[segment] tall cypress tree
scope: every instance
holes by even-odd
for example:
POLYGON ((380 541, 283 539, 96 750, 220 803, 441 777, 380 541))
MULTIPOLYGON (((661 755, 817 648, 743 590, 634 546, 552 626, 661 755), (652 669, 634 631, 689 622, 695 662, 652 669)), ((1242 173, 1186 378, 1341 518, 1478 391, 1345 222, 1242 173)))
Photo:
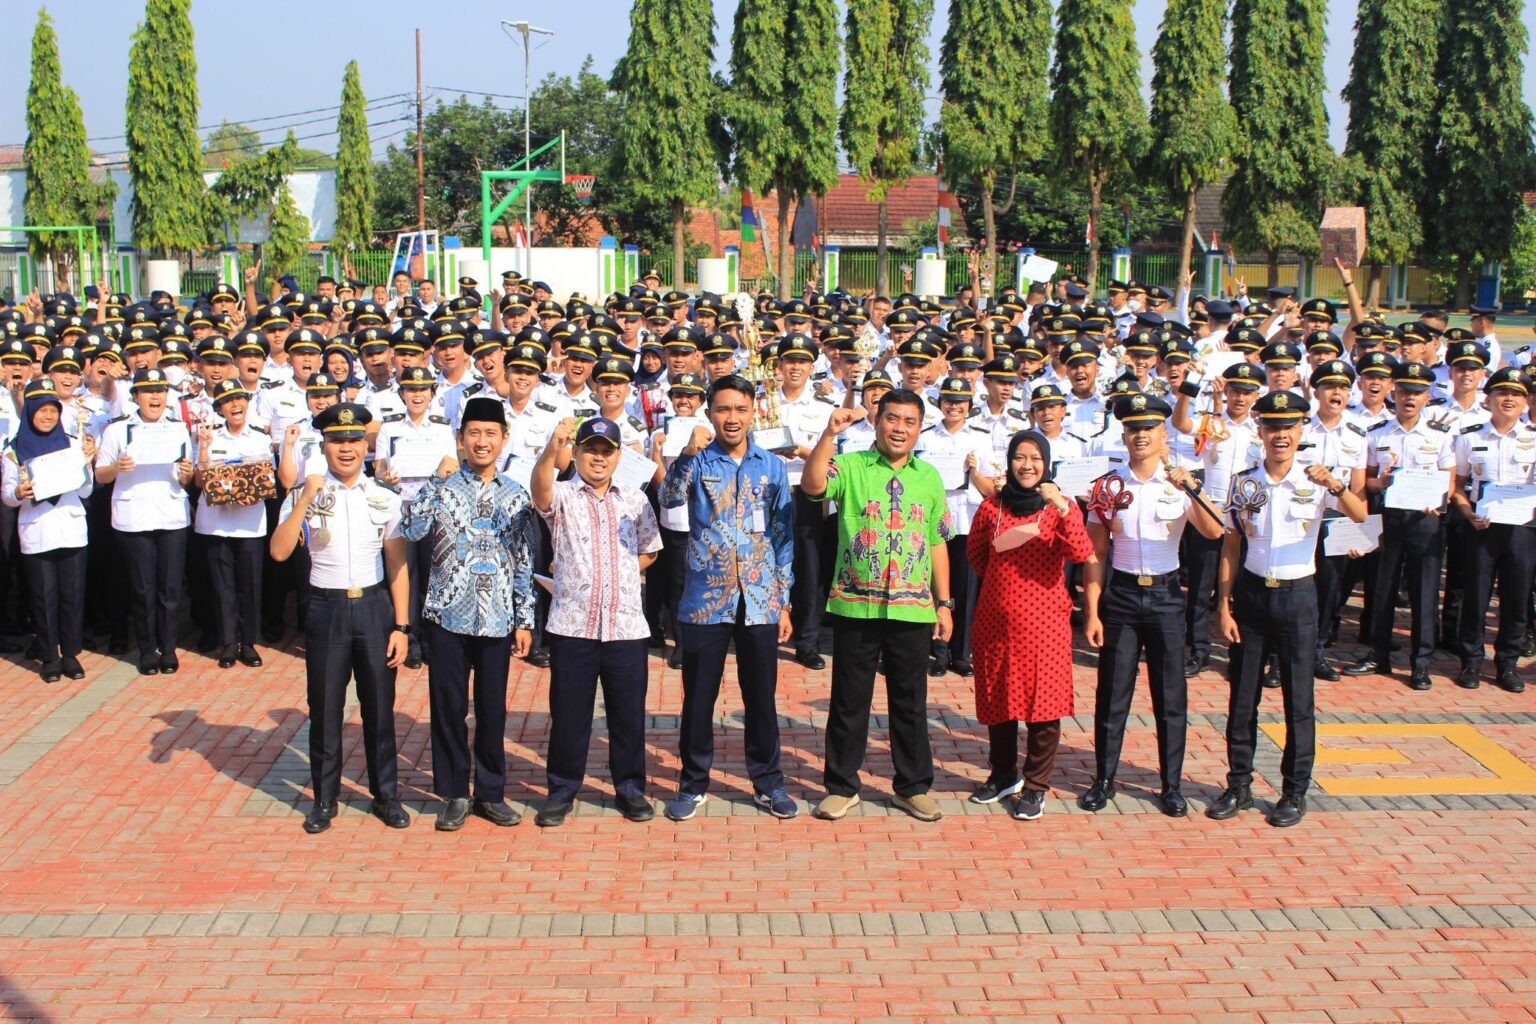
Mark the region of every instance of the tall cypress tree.
POLYGON ((1528 40, 1521 0, 1447 0, 1441 34, 1436 87, 1440 100, 1436 113, 1437 149, 1433 165, 1434 204, 1431 237, 1436 252, 1445 256, 1458 275, 1456 305, 1469 302, 1471 274, 1477 260, 1502 260, 1508 255, 1520 217, 1521 191, 1536 184, 1536 159, 1532 153, 1532 114, 1521 93, 1521 70, 1528 40))
POLYGON ((275 280, 282 275, 296 273, 308 258, 311 231, 308 219, 298 207, 289 187, 285 181, 277 190, 271 212, 269 237, 262 249, 262 257, 269 280, 275 280))
POLYGON ((840 49, 835 0, 741 0, 734 18, 730 64, 732 75, 727 106, 735 154, 735 172, 742 185, 755 190, 776 189, 778 196, 778 275, 780 297, 787 297, 793 264, 788 246, 790 202, 810 194, 822 195, 837 183, 837 79, 840 49))
POLYGON ((144 20, 134 34, 130 54, 126 126, 129 169, 135 192, 132 208, 134 241, 139 248, 162 254, 193 248, 201 244, 200 203, 204 185, 201 173, 201 152, 197 135, 198 107, 193 32, 189 14, 190 0, 148 0, 144 20))
POLYGON ((1048 92, 1047 78, 1051 41, 1049 0, 950 0, 948 24, 941 45, 940 66, 943 100, 939 127, 943 175, 952 190, 967 182, 974 183, 981 198, 986 250, 990 255, 996 249, 996 215, 1011 207, 1013 194, 1000 209, 994 198, 1000 174, 1012 174, 1041 153, 1047 144, 1048 92))
POLYGON ((331 246, 339 252, 366 249, 372 238, 372 212, 375 192, 372 174, 372 155, 367 125, 366 108, 357 61, 348 62, 345 69, 338 125, 338 140, 336 179, 336 217, 331 246))
POLYGON ((1326 0, 1234 0, 1229 93, 1244 137, 1235 171, 1227 183, 1222 202, 1223 219, 1236 250, 1267 253, 1272 284, 1278 272, 1278 254, 1284 249, 1312 255, 1318 248, 1318 226, 1324 194, 1333 171, 1333 153, 1328 141, 1322 65, 1326 0))
POLYGON ((1226 97, 1222 78, 1215 72, 1224 64, 1223 41, 1225 36, 1226 0, 1169 0, 1154 48, 1150 128, 1155 142, 1150 156, 1162 179, 1184 210, 1179 266, 1181 274, 1189 271, 1197 212, 1196 195, 1202 186, 1218 179, 1233 158, 1239 141, 1236 117, 1226 97))
POLYGON ((1362 0, 1358 9, 1350 77, 1341 95, 1350 106, 1345 153, 1351 160, 1354 192, 1367 213, 1367 259, 1371 265, 1370 304, 1375 305, 1381 265, 1405 262, 1423 242, 1423 206, 1427 198, 1427 173, 1433 154, 1433 126, 1436 101, 1435 69, 1438 34, 1424 27, 1440 24, 1444 0, 1362 0))
POLYGON ((708 113, 715 105, 716 89, 711 73, 715 25, 711 0, 635 0, 631 7, 628 49, 612 75, 612 88, 619 94, 625 115, 619 125, 611 170, 616 180, 629 181, 637 198, 669 207, 673 226, 673 288, 683 287, 686 215, 689 204, 706 200, 714 194, 717 182, 713 143, 709 132, 708 113))
POLYGON ((839 120, 839 137, 851 164, 861 174, 868 198, 877 202, 877 293, 888 294, 888 190, 906 180, 918 156, 923 116, 923 97, 928 82, 927 69, 928 51, 923 41, 932 12, 932 0, 849 0, 846 22, 847 64, 844 81, 844 101, 839 120))
MULTIPOLYGON (((27 135, 24 151, 26 183, 24 214, 26 225, 93 225, 103 190, 91 182, 88 171, 90 156, 81 110, 75 91, 63 84, 58 44, 53 22, 46 10, 41 8, 32 42, 31 74, 25 112, 27 135)), ((74 237, 66 234, 33 233, 28 236, 30 252, 39 259, 52 259, 59 287, 63 289, 74 237)))
POLYGON ((1146 148, 1147 115, 1140 93, 1139 65, 1129 0, 1062 0, 1057 9, 1057 30, 1049 124, 1057 147, 1058 165, 1065 174, 1085 176, 1088 190, 1090 235, 1088 281, 1091 292, 1096 286, 1100 240, 1100 216, 1104 189, 1114 179, 1125 177, 1146 148))

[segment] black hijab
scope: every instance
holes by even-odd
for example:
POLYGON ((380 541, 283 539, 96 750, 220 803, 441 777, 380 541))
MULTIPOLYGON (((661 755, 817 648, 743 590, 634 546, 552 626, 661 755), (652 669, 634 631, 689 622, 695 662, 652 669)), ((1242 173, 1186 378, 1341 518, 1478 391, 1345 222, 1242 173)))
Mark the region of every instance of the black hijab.
POLYGON ((1005 469, 1005 482, 999 494, 999 502, 1012 515, 1021 516, 1034 514, 1044 508, 1046 501, 1040 493, 1038 484, 1030 489, 1018 484, 1012 469, 1014 455, 1021 444, 1030 443, 1038 449, 1046 466, 1040 482, 1050 482, 1053 478, 1051 470, 1051 453, 1049 440, 1039 431, 1030 429, 1016 432, 1010 440, 1007 451, 1007 465, 1005 469))

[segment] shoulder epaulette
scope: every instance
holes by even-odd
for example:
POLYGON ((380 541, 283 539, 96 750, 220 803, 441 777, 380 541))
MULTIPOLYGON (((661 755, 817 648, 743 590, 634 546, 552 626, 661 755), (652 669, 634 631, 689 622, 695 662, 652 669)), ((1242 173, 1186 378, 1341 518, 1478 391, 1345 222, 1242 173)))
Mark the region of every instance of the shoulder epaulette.
POLYGON ((835 407, 839 403, 829 396, 817 395, 813 399, 835 407))
POLYGON ((548 412, 556 412, 557 410, 554 405, 535 400, 534 404, 537 409, 548 412))
POLYGON ((1347 429, 1351 430, 1362 436, 1366 435, 1367 429, 1359 424, 1351 422, 1346 424, 1347 429))
POLYGON ((1380 422, 1375 424, 1369 428, 1369 431, 1374 432, 1388 427, 1388 426, 1395 421, 1391 419, 1385 419, 1380 422))
POLYGON ((1431 406, 1442 406, 1446 404, 1446 400, 1442 398, 1435 398, 1430 400, 1427 404, 1431 406))
POLYGON ((477 393, 485 387, 484 381, 480 381, 469 385, 464 388, 462 392, 465 398, 477 393))
POLYGON ((108 425, 114 424, 120 422, 126 421, 129 414, 125 413, 109 420, 108 425))
POLYGON ((1026 418, 1025 413, 1020 409, 1009 406, 1004 408, 1005 415, 1009 415, 1021 420, 1026 418))
POLYGON ((978 405, 972 408, 972 409, 968 414, 968 418, 973 418, 981 415, 983 411, 982 407, 978 405))
POLYGON ((644 430, 644 422, 639 418, 632 415, 627 418, 630 424, 637 429, 644 430))
POLYGON ((381 423, 389 423, 403 421, 405 418, 405 413, 402 412, 398 413, 386 413, 381 418, 381 423))
POLYGON ((1475 424, 1462 428, 1458 433, 1463 434, 1475 433, 1481 430, 1483 424, 1475 424))
POLYGON ((1443 432, 1449 432, 1450 428, 1449 424, 1442 420, 1426 420, 1428 428, 1443 432))
POLYGON ((264 389, 268 389, 280 387, 283 385, 284 381, 263 378, 260 382, 260 387, 264 389))
POLYGON ((967 424, 967 429, 980 433, 991 434, 991 428, 982 424, 967 424))
POLYGON ((266 428, 254 425, 255 424, 247 424, 248 429, 264 435, 270 436, 270 431, 266 428))
POLYGON ((429 414, 427 418, 429 422, 441 424, 449 424, 449 420, 446 416, 438 414, 429 414))
POLYGON ((1105 426, 1096 432, 1091 436, 1097 437, 1108 432, 1113 424, 1106 422, 1105 426))

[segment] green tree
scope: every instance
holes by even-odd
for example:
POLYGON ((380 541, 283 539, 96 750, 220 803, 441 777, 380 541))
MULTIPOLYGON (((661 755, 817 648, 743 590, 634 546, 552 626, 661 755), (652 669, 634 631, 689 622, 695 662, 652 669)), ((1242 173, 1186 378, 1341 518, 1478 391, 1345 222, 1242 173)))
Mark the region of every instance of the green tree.
POLYGON ((969 184, 979 197, 984 228, 986 259, 991 261, 997 245, 997 215, 1013 208, 1017 177, 1031 156, 1045 148, 1048 107, 1047 77, 1051 40, 1049 0, 950 0, 948 25, 941 44, 940 69, 943 98, 938 139, 940 165, 949 187, 957 192, 969 184), (1009 200, 997 205, 995 195, 1000 173, 1011 177, 1009 200))
POLYGON ((712 66, 715 24, 711 0, 634 0, 631 7, 628 49, 613 73, 610 85, 619 96, 625 115, 619 124, 609 172, 614 178, 631 182, 636 199, 669 206, 672 222, 673 288, 683 286, 688 206, 708 200, 715 193, 717 178, 707 111, 716 104, 712 66))
MULTIPOLYGON (((81 111, 75 91, 63 84, 59 50, 53 23, 45 8, 40 10, 32 42, 30 79, 25 115, 27 134, 24 150, 26 185, 24 216, 26 225, 95 225, 98 206, 112 197, 100 186, 93 184, 89 175, 90 155, 81 111)), ((36 258, 51 260, 61 289, 66 287, 72 262, 73 235, 41 232, 29 234, 29 249, 36 258)))
MULTIPOLYGON (((541 214, 541 245, 585 245, 593 225, 615 219, 629 196, 628 182, 604 174, 623 116, 619 101, 602 77, 593 72, 593 59, 588 55, 575 76, 549 74, 532 90, 530 127, 534 139, 551 139, 565 131, 567 173, 598 175, 592 203, 581 205, 570 185, 539 184, 534 203, 541 214)), ((661 245, 671 227, 669 223, 652 227, 648 245, 661 245)))
POLYGON ((286 188, 286 178, 295 168, 298 148, 291 130, 284 143, 262 154, 227 167, 206 190, 201 201, 204 244, 231 245, 236 241, 240 221, 253 220, 273 209, 280 191, 286 188))
POLYGON ((1129 0, 1061 0, 1057 10, 1057 33, 1051 83, 1050 124, 1060 171, 1066 176, 1085 177, 1089 196, 1089 265, 1087 277, 1091 294, 1096 285, 1101 236, 1100 226, 1103 191, 1113 180, 1126 178, 1146 147, 1147 115, 1140 93, 1139 63, 1129 0))
POLYGON ((1342 94, 1350 108, 1344 156, 1351 159, 1352 190, 1367 213, 1367 259, 1371 265, 1368 305, 1376 305, 1382 265, 1406 262, 1423 241, 1423 207, 1427 198, 1427 172, 1433 156, 1433 120, 1436 101, 1435 64, 1438 36, 1424 27, 1440 23, 1444 0, 1363 0, 1358 8, 1350 76, 1342 94))
POLYGON ((211 169, 227 168, 260 155, 263 149, 259 133, 245 124, 224 121, 211 132, 204 143, 202 152, 204 167, 211 169))
POLYGON ((780 296, 787 297, 792 265, 789 236, 791 202, 811 194, 822 196, 837 183, 837 76, 839 64, 839 38, 835 0, 742 0, 737 9, 732 35, 730 95, 727 104, 737 179, 746 187, 761 192, 775 190, 778 201, 778 279, 780 296))
POLYGON ((366 106, 357 61, 347 63, 344 75, 340 112, 338 118, 338 143, 335 188, 336 216, 331 248, 341 253, 368 248, 372 238, 372 216, 374 197, 371 146, 367 127, 366 106))
POLYGON ((848 57, 844 81, 844 101, 839 120, 839 137, 853 167, 859 172, 869 198, 877 203, 877 293, 888 294, 888 208, 886 196, 891 187, 904 183, 917 159, 921 138, 924 93, 927 86, 927 49, 923 42, 932 12, 932 0, 849 0, 846 18, 846 45, 848 57))
POLYGON ((132 37, 126 107, 126 135, 129 170, 134 189, 132 212, 134 241, 141 250, 162 254, 196 248, 202 237, 200 200, 204 189, 197 132, 198 113, 194 37, 189 12, 190 0, 148 0, 144 19, 132 37))
POLYGON ((1528 38, 1520 0, 1447 0, 1441 30, 1436 87, 1440 100, 1436 113, 1437 151, 1433 165, 1434 204, 1432 236, 1435 252, 1445 258, 1457 275, 1456 305, 1465 305, 1469 299, 1471 274, 1478 260, 1504 260, 1511 248, 1520 219, 1522 191, 1536 183, 1536 159, 1532 152, 1532 114, 1521 94, 1521 71, 1528 38))
POLYGON ((296 273, 308 259, 311 228, 308 219, 299 208, 288 185, 284 183, 278 187, 272 209, 269 237, 262 247, 262 261, 269 280, 275 280, 282 275, 296 273))
POLYGON ((1196 194, 1203 185, 1219 179, 1229 165, 1239 140, 1236 116, 1226 97, 1222 81, 1212 70, 1222 66, 1224 41, 1227 0, 1169 0, 1154 48, 1150 128, 1156 144, 1150 155, 1162 181, 1183 208, 1179 266, 1180 277, 1189 272, 1197 212, 1196 194))
POLYGON ((1240 252, 1267 253, 1270 284, 1277 279, 1279 253, 1284 250, 1313 255, 1318 251, 1318 227, 1323 203, 1335 174, 1335 158, 1328 141, 1322 65, 1326 0, 1235 0, 1232 17, 1229 92, 1243 135, 1236 166, 1222 197, 1222 213, 1232 246, 1240 252))

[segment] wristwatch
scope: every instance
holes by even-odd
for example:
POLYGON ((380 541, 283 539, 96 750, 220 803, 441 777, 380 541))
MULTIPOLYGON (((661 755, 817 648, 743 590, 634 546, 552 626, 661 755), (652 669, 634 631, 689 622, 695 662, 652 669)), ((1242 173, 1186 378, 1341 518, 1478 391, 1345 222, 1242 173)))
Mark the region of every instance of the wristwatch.
POLYGON ((955 609, 955 601, 951 598, 944 599, 935 600, 935 607, 951 610, 955 609))
POLYGON ((411 634, 411 626, 408 624, 398 624, 394 625, 392 631, 407 635, 411 634))

